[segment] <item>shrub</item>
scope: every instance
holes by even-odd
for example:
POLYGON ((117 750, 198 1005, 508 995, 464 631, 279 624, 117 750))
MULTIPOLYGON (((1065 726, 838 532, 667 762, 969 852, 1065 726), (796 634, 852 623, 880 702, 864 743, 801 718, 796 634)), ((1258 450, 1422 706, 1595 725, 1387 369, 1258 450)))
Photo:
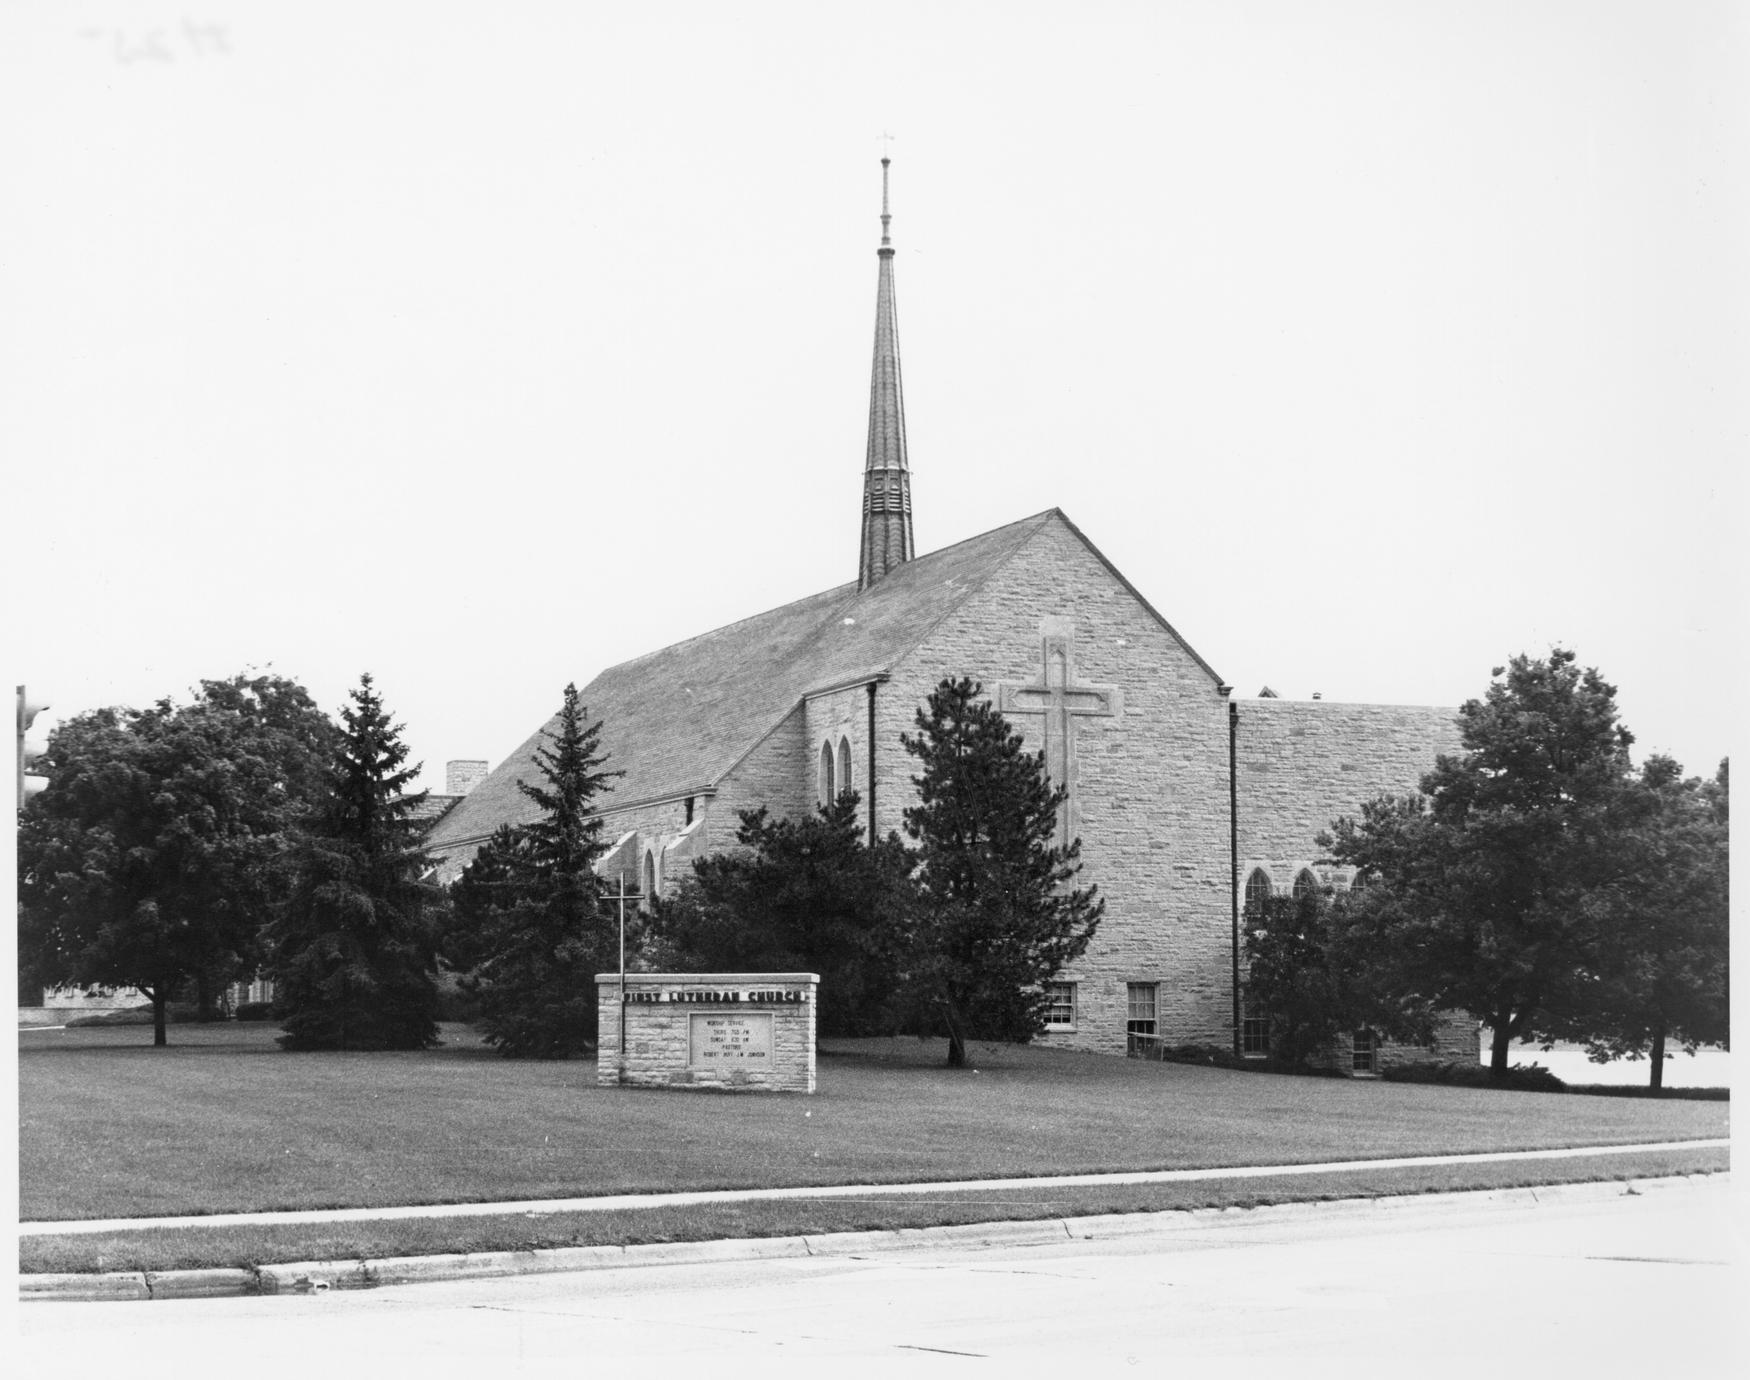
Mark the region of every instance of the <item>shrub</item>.
POLYGON ((1139 1056, 1166 1062, 1218 1067, 1249 1072, 1262 1072, 1317 1077, 1344 1077, 1343 1071, 1337 1068, 1305 1065, 1288 1065, 1261 1059, 1235 1055, 1231 1049, 1224 1046, 1187 1044, 1173 1047, 1163 1046, 1139 1056))
MULTIPOLYGON (((74 1018, 67 1020, 67 1027, 150 1025, 154 1022, 153 1006, 147 1005, 74 1018)), ((174 1024, 195 1022, 199 1020, 198 1006, 192 1003, 170 1002, 165 1010, 167 1023, 174 1024)))
POLYGON ((238 1004, 235 1010, 235 1019, 239 1021, 264 1021, 271 1018, 272 1002, 244 1002, 238 1004))
POLYGON ((1557 1075, 1540 1065, 1512 1066, 1505 1080, 1494 1080, 1489 1069, 1481 1065, 1447 1061, 1438 1063, 1415 1063, 1389 1067, 1380 1074, 1385 1081, 1436 1084, 1480 1088, 1490 1088, 1540 1092, 1567 1092, 1567 1086, 1557 1075))
POLYGON ((1655 1089, 1645 1085, 1592 1085, 1570 1085, 1567 1090, 1574 1094, 1667 1100, 1729 1101, 1729 1087, 1663 1087, 1655 1089))

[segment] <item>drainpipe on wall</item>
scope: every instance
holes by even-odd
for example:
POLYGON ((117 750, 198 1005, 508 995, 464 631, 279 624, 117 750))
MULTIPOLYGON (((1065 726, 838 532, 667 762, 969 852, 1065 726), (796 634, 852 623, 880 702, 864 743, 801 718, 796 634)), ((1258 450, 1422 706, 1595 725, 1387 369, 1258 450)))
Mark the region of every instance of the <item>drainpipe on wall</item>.
POLYGON ((1231 697, 1232 686, 1223 685, 1218 688, 1228 699, 1228 739, 1230 802, 1230 894, 1232 949, 1232 1030, 1233 1052, 1237 1058, 1243 1056, 1240 984, 1240 913, 1238 883, 1239 853, 1237 818, 1237 745, 1238 705, 1231 697))
POLYGON ((876 814, 876 681, 872 680, 867 683, 868 709, 868 751, 867 804, 869 835, 869 845, 873 850, 878 841, 876 814))

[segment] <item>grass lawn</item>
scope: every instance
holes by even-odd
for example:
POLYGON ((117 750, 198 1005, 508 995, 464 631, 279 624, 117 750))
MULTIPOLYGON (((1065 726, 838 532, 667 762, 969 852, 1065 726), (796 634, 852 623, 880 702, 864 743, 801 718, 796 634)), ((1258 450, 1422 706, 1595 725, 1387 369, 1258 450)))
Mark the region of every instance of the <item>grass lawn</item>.
POLYGON ((283 1262, 376 1260, 457 1252, 487 1252, 808 1235, 987 1222, 1208 1208, 1242 1209, 1280 1203, 1627 1179, 1724 1171, 1728 1156, 1723 1147, 1589 1159, 1381 1169, 1372 1171, 1146 1185, 1052 1187, 1032 1194, 1005 1190, 910 1198, 872 1195, 841 1199, 750 1202, 532 1216, 512 1215, 378 1222, 154 1229, 72 1236, 22 1238, 19 1251, 22 1274, 236 1268, 283 1262))
POLYGON ((646 1191, 926 1180, 1281 1163, 1708 1138, 1726 1135, 1729 1103, 1618 1099, 1272 1076, 1021 1047, 974 1045, 969 1070, 942 1069, 943 1044, 910 1040, 827 1043, 814 1097, 598 1089, 593 1062, 536 1063, 501 1060, 462 1027, 446 1027, 443 1048, 411 1054, 284 1054, 268 1024, 173 1027, 171 1047, 153 1050, 139 1027, 20 1032, 20 1218, 30 1220, 198 1214, 229 1211, 550 1198, 646 1191))

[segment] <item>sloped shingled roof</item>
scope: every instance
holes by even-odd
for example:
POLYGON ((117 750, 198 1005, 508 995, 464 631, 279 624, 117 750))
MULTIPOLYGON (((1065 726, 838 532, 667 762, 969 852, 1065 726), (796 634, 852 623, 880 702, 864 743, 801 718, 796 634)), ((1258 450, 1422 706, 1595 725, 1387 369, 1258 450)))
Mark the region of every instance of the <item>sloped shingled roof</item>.
MULTIPOLYGON (((1053 509, 904 563, 861 594, 854 581, 609 668, 580 693, 590 719, 600 719, 608 768, 625 772, 602 803, 608 809, 711 787, 810 692, 873 677, 887 670, 1015 554, 1058 512, 1053 509)), ((447 814, 426 842, 436 850, 481 839, 503 823, 528 820, 535 809, 515 783, 540 779, 532 755, 555 726, 550 720, 447 814)))

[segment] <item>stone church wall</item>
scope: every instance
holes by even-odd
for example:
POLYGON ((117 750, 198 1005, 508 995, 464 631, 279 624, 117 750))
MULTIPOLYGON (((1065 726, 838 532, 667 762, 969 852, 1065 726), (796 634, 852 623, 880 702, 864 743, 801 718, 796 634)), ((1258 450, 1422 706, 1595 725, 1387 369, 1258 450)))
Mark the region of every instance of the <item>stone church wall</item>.
POLYGON ((735 846, 740 811, 764 806, 773 817, 800 817, 814 807, 812 756, 819 745, 807 739, 806 705, 794 710, 720 779, 716 798, 712 801, 702 851, 714 852, 735 846))
MULTIPOLYGON (((655 852, 659 892, 674 881, 664 855, 665 846, 687 828, 687 807, 685 798, 659 801, 603 813, 602 818, 602 842, 612 848, 630 832, 637 832, 629 848, 604 858, 597 868, 612 889, 623 872, 629 892, 638 890, 642 883, 645 852, 655 852)), ((694 819, 708 810, 708 799, 702 795, 694 798, 694 819)))
MULTIPOLYGON (((1046 1044, 1124 1053, 1130 983, 1155 984, 1157 1030, 1173 1043, 1231 1041, 1231 938, 1226 703, 1213 676, 1065 524, 1048 522, 994 579, 945 620, 878 691, 879 828, 899 827, 902 807, 913 802, 916 761, 898 745, 899 732, 915 732, 914 712, 943 676, 971 675, 994 697, 1005 686, 1033 686, 1043 680, 1041 615, 1069 620, 1075 684, 1112 687, 1122 701, 1117 715, 1079 719, 1075 726, 1076 786, 1085 880, 1097 884, 1106 902, 1106 915, 1087 953, 1061 976, 1076 984, 1076 1025, 1046 1034, 1046 1044)), ((1038 735, 1043 722, 1033 715, 1012 719, 1024 735, 1038 735)))
MULTIPOLYGON (((1335 872, 1344 888, 1351 870, 1318 867, 1322 852, 1313 840, 1341 815, 1357 816, 1363 803, 1382 794, 1407 794, 1416 790, 1438 754, 1461 751, 1455 708, 1261 699, 1240 701, 1236 747, 1239 849, 1243 868, 1237 884, 1243 889, 1252 860, 1262 860, 1277 892, 1287 894, 1300 867, 1309 865, 1322 882, 1335 872)), ((1465 1013, 1451 1013, 1436 1029, 1431 1047, 1380 1042, 1373 1062, 1376 1072, 1401 1064, 1440 1061, 1476 1062, 1479 1051, 1478 1023, 1465 1013)), ((1352 1064, 1352 1042, 1345 1036, 1321 1062, 1348 1072, 1352 1064)))
MULTIPOLYGON (((1237 701, 1238 832, 1240 857, 1315 859, 1321 854, 1313 840, 1340 815, 1356 815, 1364 802, 1384 793, 1406 794, 1415 791, 1423 774, 1432 768, 1437 754, 1460 751, 1455 708, 1262 699, 1237 701)), ((1280 890, 1292 879, 1272 878, 1280 890)))
POLYGON ((865 802, 858 810, 858 821, 866 828, 868 705, 866 685, 859 684, 806 699, 803 706, 806 739, 810 747, 809 778, 818 801, 821 772, 820 757, 822 747, 830 745, 834 752, 833 790, 836 797, 847 785, 839 763, 841 756, 849 757, 849 785, 865 802), (849 746, 848 754, 840 752, 841 746, 849 746))

